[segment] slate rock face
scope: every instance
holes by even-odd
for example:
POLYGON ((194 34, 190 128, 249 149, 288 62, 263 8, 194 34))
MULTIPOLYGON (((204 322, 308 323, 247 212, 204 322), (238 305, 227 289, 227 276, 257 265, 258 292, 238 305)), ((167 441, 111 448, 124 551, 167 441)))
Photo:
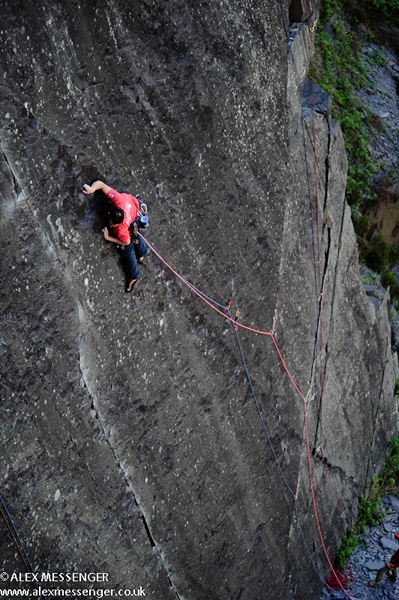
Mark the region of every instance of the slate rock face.
MULTIPOLYGON (((382 462, 387 440, 398 429, 392 388, 397 374, 396 356, 391 356, 387 297, 375 312, 359 281, 356 241, 344 197, 346 161, 340 128, 327 111, 303 118, 301 92, 307 52, 312 53, 312 31, 302 25, 287 55, 287 16, 283 5, 255 1, 198 3, 173 2, 68 2, 58 6, 43 0, 37 6, 5 1, 1 7, 0 74, 2 285, 2 492, 35 568, 40 572, 107 572, 110 588, 135 589, 143 585, 149 598, 303 598, 317 593, 321 584, 314 567, 325 575, 328 569, 317 531, 307 470, 311 463, 319 516, 328 551, 333 555, 346 526, 328 482, 327 471, 347 504, 355 511, 357 494, 382 462), (81 186, 99 177, 119 190, 143 195, 150 208, 149 242, 177 271, 223 307, 230 297, 242 323, 270 334, 274 319, 279 355, 271 337, 239 329, 238 334, 264 423, 258 416, 232 325, 198 298, 151 251, 133 295, 127 295, 115 247, 102 239, 104 198, 83 196, 81 186), (295 60, 297 46, 302 66, 299 80, 295 60), (304 405, 308 422, 308 436, 304 435, 304 405), (282 359, 299 389, 294 389, 282 359)), ((17 568, 12 540, 8 538, 1 555, 4 570, 17 568)))

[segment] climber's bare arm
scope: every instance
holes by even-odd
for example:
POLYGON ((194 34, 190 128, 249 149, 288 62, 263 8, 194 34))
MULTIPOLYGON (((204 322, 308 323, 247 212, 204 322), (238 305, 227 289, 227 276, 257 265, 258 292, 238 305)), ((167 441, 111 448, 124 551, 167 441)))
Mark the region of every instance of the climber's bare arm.
POLYGON ((83 192, 87 195, 94 193, 96 191, 100 190, 105 194, 107 194, 111 189, 110 187, 103 182, 99 180, 96 180, 91 186, 87 184, 83 184, 83 192))

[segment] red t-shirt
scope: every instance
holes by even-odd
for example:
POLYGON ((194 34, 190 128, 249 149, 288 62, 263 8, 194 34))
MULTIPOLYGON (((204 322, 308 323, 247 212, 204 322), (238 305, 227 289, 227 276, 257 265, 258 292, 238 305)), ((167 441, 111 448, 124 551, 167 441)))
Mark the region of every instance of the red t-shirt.
POLYGON ((133 223, 136 218, 139 211, 139 201, 133 196, 126 193, 120 193, 113 189, 111 189, 106 195, 118 209, 124 210, 124 220, 116 226, 112 228, 112 233, 122 242, 128 242, 130 238, 129 226, 133 223))

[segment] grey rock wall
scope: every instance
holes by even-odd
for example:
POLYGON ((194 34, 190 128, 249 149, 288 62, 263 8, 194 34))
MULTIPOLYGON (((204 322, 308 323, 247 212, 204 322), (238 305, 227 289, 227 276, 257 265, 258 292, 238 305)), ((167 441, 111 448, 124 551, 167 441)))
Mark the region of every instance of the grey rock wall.
MULTIPOLYGON (((252 397, 232 326, 180 282, 154 253, 150 253, 133 296, 127 295, 115 248, 102 239, 103 198, 83 196, 81 185, 100 177, 119 190, 143 194, 150 207, 149 241, 175 270, 223 305, 231 298, 244 324, 270 333, 277 310, 276 341, 300 392, 312 399, 307 405, 309 449, 319 516, 328 551, 333 555, 346 526, 329 486, 327 472, 352 510, 367 479, 380 466, 388 439, 397 429, 397 411, 392 390, 397 373, 396 356, 390 355, 387 299, 376 313, 360 285, 355 237, 344 198, 346 159, 340 129, 327 110, 302 117, 301 88, 312 48, 312 33, 303 25, 287 54, 285 5, 252 1, 200 3, 142 1, 130 4, 120 1, 52 4, 43 0, 36 6, 5 1, 1 8, 0 68, 2 305, 1 345, 2 434, 1 489, 34 567, 39 572, 107 572, 111 589, 144 589, 148 598, 301 598, 316 594, 321 584, 311 560, 324 577, 329 570, 317 532, 310 491, 303 401, 292 385, 270 337, 239 330, 242 347, 265 424, 286 482, 281 477, 252 397), (295 504, 286 483, 299 497, 295 504)), ((23 568, 7 530, 1 552, 2 568, 7 572, 23 568)))

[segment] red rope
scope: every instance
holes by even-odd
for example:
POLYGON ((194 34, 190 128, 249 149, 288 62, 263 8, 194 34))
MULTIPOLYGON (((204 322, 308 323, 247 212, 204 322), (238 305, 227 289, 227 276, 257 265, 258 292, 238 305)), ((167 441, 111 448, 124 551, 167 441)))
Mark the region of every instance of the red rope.
POLYGON ((140 232, 137 233, 142 237, 146 244, 152 251, 175 276, 181 281, 194 293, 209 306, 215 311, 226 319, 233 323, 233 325, 260 335, 272 336, 272 332, 255 329, 240 323, 235 319, 229 316, 215 306, 209 301, 197 290, 183 277, 169 265, 169 263, 163 258, 140 232))
MULTIPOLYGON (((322 410, 323 388, 323 359, 322 355, 323 345, 322 315, 323 303, 323 292, 321 272, 321 244, 319 228, 319 208, 318 185, 316 139, 315 115, 314 82, 314 60, 311 64, 312 72, 312 127, 313 165, 315 184, 315 203, 317 242, 317 263, 319 294, 319 322, 318 326, 319 332, 319 381, 320 391, 319 410, 320 432, 320 443, 322 443, 322 410)), ((352 600, 342 584, 339 576, 333 567, 326 548, 319 520, 315 496, 311 463, 311 455, 309 441, 309 431, 308 424, 306 400, 304 402, 304 411, 305 429, 308 460, 308 465, 310 484, 314 513, 321 543, 327 560, 331 568, 332 573, 329 577, 335 577, 336 583, 348 597, 352 600)), ((305 3, 307 21, 310 26, 310 17, 307 3, 305 3)))
POLYGON ((336 570, 334 574, 332 572, 326 579, 326 588, 330 590, 338 590, 339 586, 337 582, 336 577, 338 577, 339 581, 342 585, 342 586, 346 586, 355 581, 351 572, 347 573, 337 570, 336 570))
POLYGON ((204 302, 224 318, 232 322, 235 327, 239 327, 257 334, 266 335, 270 337, 272 341, 281 363, 289 379, 295 390, 302 400, 304 405, 305 440, 306 442, 309 479, 313 509, 317 528, 322 547, 328 563, 332 572, 335 576, 337 583, 345 594, 352 600, 351 596, 347 593, 334 569, 333 565, 328 554, 320 524, 316 502, 311 461, 311 455, 309 439, 309 428, 307 414, 307 399, 300 390, 289 370, 275 339, 273 332, 263 331, 246 326, 224 313, 216 307, 208 300, 174 269, 168 263, 143 236, 139 233, 147 245, 169 270, 204 302))

